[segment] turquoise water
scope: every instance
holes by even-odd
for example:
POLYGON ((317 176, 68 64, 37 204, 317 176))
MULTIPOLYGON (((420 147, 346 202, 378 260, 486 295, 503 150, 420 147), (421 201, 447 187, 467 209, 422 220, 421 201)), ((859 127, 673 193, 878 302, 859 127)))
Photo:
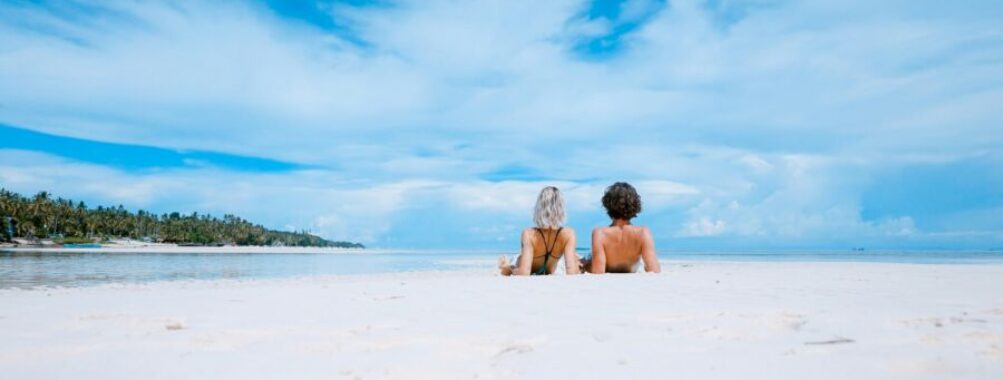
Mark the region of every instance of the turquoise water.
MULTIPOLYGON (((0 288, 31 288, 43 286, 88 286, 113 283, 140 283, 179 280, 283 278, 287 277, 420 271, 447 271, 465 269, 492 269, 499 254, 495 252, 440 252, 434 251, 412 252, 314 253, 149 253, 97 252, 19 252, 0 251, 0 288)), ((670 265, 674 261, 804 262, 874 262, 932 264, 974 264, 1003 263, 1003 251, 846 251, 784 252, 764 251, 760 252, 663 252, 658 256, 670 265)))

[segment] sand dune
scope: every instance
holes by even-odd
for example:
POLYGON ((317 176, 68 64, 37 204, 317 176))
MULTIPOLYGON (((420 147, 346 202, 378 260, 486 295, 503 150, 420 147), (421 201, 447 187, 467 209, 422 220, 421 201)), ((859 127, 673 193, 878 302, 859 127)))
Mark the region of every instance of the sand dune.
POLYGON ((414 273, 274 280, 177 282, 83 288, 0 291, 0 373, 11 379, 56 378, 487 378, 718 378, 877 379, 900 378, 1003 379, 1003 265, 928 265, 841 263, 673 263, 664 274, 501 278, 486 270, 434 273, 414 273))

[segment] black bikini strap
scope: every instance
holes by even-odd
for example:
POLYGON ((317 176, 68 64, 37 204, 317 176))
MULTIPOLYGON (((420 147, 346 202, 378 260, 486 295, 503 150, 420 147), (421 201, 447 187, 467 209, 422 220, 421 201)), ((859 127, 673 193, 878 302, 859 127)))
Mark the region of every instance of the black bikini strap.
POLYGON ((540 269, 533 274, 546 274, 547 268, 547 264, 551 255, 552 255, 552 251, 555 247, 561 231, 564 228, 562 227, 558 229, 554 239, 552 243, 548 244, 547 239, 541 228, 535 228, 538 232, 543 240, 546 252, 545 252, 543 264, 540 269))
POLYGON ((557 240, 559 239, 559 235, 563 228, 563 226, 557 230, 554 240, 552 242, 548 242, 546 237, 541 228, 535 228, 543 239, 546 254, 551 255, 553 250, 556 246, 557 240))
POLYGON ((550 251, 553 251, 554 248, 556 248, 556 245, 558 241, 559 237, 560 234, 563 229, 563 227, 559 227, 556 233, 555 232, 555 237, 553 243, 552 243, 550 251))

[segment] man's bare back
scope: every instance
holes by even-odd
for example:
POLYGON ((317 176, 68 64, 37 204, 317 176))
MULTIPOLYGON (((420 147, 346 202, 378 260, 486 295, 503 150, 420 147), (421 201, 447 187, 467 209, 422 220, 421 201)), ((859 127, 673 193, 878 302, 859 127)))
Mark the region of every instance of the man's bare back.
POLYGON ((655 255, 654 243, 650 231, 647 227, 631 225, 624 221, 617 220, 613 225, 606 227, 600 227, 593 230, 592 239, 593 251, 589 271, 593 273, 630 273, 635 271, 638 263, 643 260, 646 272, 660 272, 660 266, 655 255))
POLYGON ((601 202, 612 222, 609 227, 599 227, 594 229, 592 235, 592 257, 584 263, 583 268, 590 272, 599 274, 608 272, 619 273, 628 273, 635 272, 638 261, 643 261, 646 272, 660 272, 660 266, 655 253, 654 243, 651 232, 647 227, 631 225, 631 221, 642 209, 641 198, 630 184, 623 182, 617 182, 607 188, 601 202))

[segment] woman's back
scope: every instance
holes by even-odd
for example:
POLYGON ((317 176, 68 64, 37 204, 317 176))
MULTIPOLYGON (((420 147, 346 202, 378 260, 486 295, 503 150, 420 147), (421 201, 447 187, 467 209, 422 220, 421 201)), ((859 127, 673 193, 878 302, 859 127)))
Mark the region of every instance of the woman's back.
POLYGON ((560 259, 564 257, 568 274, 580 273, 580 264, 575 251, 575 233, 571 228, 563 227, 565 222, 564 201, 559 189, 548 185, 541 190, 534 208, 533 219, 536 227, 523 230, 520 240, 520 253, 514 265, 511 264, 506 256, 500 256, 498 265, 501 275, 513 275, 550 274, 554 273, 560 259))
POLYGON ((567 249, 571 239, 574 235, 573 229, 567 228, 549 229, 545 228, 529 228, 523 231, 522 239, 524 247, 529 246, 532 251, 532 258, 531 273, 536 274, 551 274, 555 272, 558 263, 567 249))

